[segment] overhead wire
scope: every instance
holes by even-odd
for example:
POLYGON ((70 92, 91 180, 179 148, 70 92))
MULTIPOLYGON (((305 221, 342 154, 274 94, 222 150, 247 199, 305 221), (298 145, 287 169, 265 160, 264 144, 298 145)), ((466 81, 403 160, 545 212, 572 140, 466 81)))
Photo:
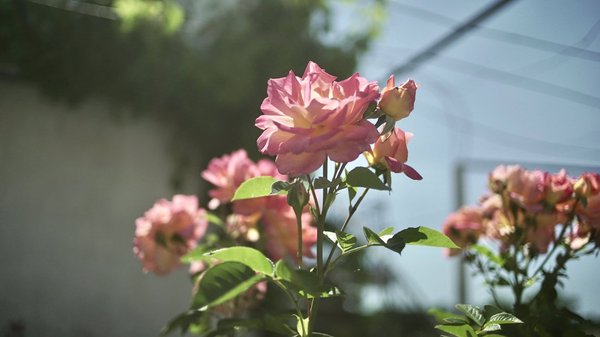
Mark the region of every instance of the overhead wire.
MULTIPOLYGON (((577 45, 568 45, 519 33, 502 30, 483 26, 479 24, 472 24, 472 28, 477 28, 474 33, 488 39, 509 43, 548 52, 553 52, 563 56, 575 57, 591 61, 600 62, 600 52, 582 48, 577 45)), ((400 2, 396 0, 391 2, 395 7, 402 9, 403 13, 409 13, 412 17, 416 17, 426 21, 446 27, 453 26, 460 24, 460 21, 438 13, 400 2)), ((598 20, 587 33, 582 41, 591 42, 600 34, 600 20, 598 20)))

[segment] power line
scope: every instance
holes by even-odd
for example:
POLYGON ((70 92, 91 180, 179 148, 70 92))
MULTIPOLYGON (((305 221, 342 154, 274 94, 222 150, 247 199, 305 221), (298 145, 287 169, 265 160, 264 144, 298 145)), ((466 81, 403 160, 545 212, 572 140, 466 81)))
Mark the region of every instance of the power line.
MULTIPOLYGON (((526 47, 543 51, 552 52, 565 56, 575 57, 596 62, 600 62, 600 53, 598 52, 574 46, 559 43, 523 34, 485 27, 480 25, 473 25, 478 28, 475 32, 485 38, 526 47)), ((411 15, 433 23, 447 27, 456 25, 460 22, 449 17, 424 9, 409 5, 397 1, 393 1, 394 6, 402 8, 402 12, 407 12, 411 15)), ((600 20, 593 25, 584 38, 587 42, 596 38, 600 32, 600 20)))
POLYGON ((457 27, 450 33, 442 37, 426 48, 412 57, 405 63, 393 69, 391 72, 398 75, 417 68, 423 63, 437 55, 443 50, 467 33, 469 32, 479 24, 489 18, 514 0, 500 0, 495 3, 487 7, 465 22, 457 27))

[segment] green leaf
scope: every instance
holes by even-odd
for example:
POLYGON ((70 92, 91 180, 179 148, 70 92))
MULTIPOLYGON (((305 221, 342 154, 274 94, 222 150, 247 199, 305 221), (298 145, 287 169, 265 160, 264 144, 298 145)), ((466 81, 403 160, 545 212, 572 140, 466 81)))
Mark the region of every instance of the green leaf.
POLYGON ((206 246, 202 245, 199 246, 193 249, 181 257, 180 260, 182 263, 189 264, 193 262, 202 260, 204 259, 204 255, 208 250, 209 252, 210 248, 206 246))
POLYGON ((433 229, 426 227, 421 226, 417 227, 413 227, 407 228, 401 231, 394 235, 402 238, 407 243, 405 244, 416 245, 437 247, 450 248, 460 248, 450 239, 446 236, 440 232, 433 229))
POLYGON ((319 177, 314 180, 314 188, 317 189, 321 189, 330 187, 333 185, 331 181, 324 177, 319 177))
POLYGON ((441 325, 436 325, 435 328, 458 337, 476 337, 476 333, 475 331, 470 325, 466 324, 458 324, 454 325, 448 324, 445 324, 441 325))
POLYGON ((486 324, 486 325, 491 324, 497 324, 501 325, 506 324, 519 324, 523 323, 522 321, 515 316, 511 314, 504 312, 500 312, 502 313, 498 313, 491 316, 486 324))
POLYGON ((494 324, 486 323, 483 327, 482 331, 488 332, 492 331, 496 331, 501 330, 501 326, 498 324, 494 324))
POLYGON ((489 321, 490 317, 498 313, 502 313, 503 311, 503 310, 495 306, 491 305, 484 305, 484 316, 486 319, 486 321, 489 321))
POLYGON ((352 201, 355 197, 357 193, 357 188, 352 186, 348 186, 347 191, 348 189, 348 191, 349 202, 353 202, 352 201))
POLYGON ((332 243, 336 243, 337 241, 337 236, 335 232, 327 231, 323 231, 323 233, 332 243))
POLYGON ((370 229, 366 227, 363 227, 363 230, 368 243, 369 244, 381 245, 385 246, 386 243, 379 236, 379 235, 370 229))
POLYGON ((431 315, 435 317, 438 322, 444 322, 448 319, 465 321, 463 322, 467 323, 469 322, 466 322, 464 317, 453 313, 441 310, 436 308, 432 308, 427 312, 431 315))
POLYGON ((283 283, 290 288, 295 290, 301 294, 311 297, 330 297, 339 295, 341 293, 336 288, 326 284, 320 286, 318 277, 315 273, 305 270, 299 270, 290 268, 282 259, 275 264, 275 277, 285 282, 283 283))
POLYGON ((296 328, 299 335, 299 336, 303 337, 307 337, 308 328, 309 322, 309 318, 304 318, 304 319, 296 315, 295 315, 297 319, 297 324, 296 328))
POLYGON ((458 310, 462 312, 469 318, 479 326, 483 325, 485 321, 485 319, 481 310, 481 309, 475 306, 467 304, 457 304, 456 307, 458 310))
POLYGON ((394 227, 387 227, 378 233, 379 236, 382 237, 387 235, 391 235, 393 233, 394 229, 394 227))
POLYGON ((208 317, 205 312, 200 312, 195 310, 191 310, 183 313, 179 315, 174 318, 164 327, 162 329, 160 333, 161 336, 165 336, 170 334, 178 330, 183 334, 188 331, 188 329, 192 324, 196 326, 196 330, 208 331, 209 327, 208 317))
POLYGON ((396 252, 400 254, 402 252, 406 245, 404 238, 398 235, 395 235, 388 239, 385 246, 389 249, 396 252))
POLYGON ((213 213, 207 212, 207 218, 208 222, 219 226, 223 226, 224 224, 223 220, 213 213))
POLYGON ((347 173, 346 177, 346 181, 347 185, 354 187, 361 187, 373 189, 378 190, 390 190, 390 188, 384 184, 374 172, 369 169, 365 167, 357 167, 347 173))
POLYGON ((283 181, 275 181, 271 186, 271 194, 277 194, 281 193, 283 194, 290 189, 290 183, 283 181))
POLYGON ((243 329, 248 330, 265 330, 275 332, 284 335, 289 335, 296 332, 285 323, 293 317, 287 314, 281 315, 271 315, 267 314, 262 317, 247 319, 236 318, 220 319, 217 324, 217 328, 213 333, 214 336, 219 336, 223 334, 230 334, 234 332, 239 332, 243 329))
POLYGON ((203 254, 200 260, 206 260, 215 259, 223 262, 228 261, 233 261, 242 263, 249 267, 256 272, 271 276, 274 272, 274 263, 261 252, 251 247, 236 246, 216 250, 203 254))
POLYGON ((351 234, 339 231, 334 232, 328 231, 324 231, 323 233, 331 242, 336 243, 339 248, 344 252, 345 252, 353 248, 357 242, 357 240, 355 236, 351 234))
POLYGON ((489 261, 501 267, 504 265, 505 261, 501 256, 497 255, 488 248, 484 246, 480 245, 473 245, 469 247, 469 249, 474 251, 480 255, 482 255, 486 257, 489 261))
POLYGON ((262 197, 272 195, 272 185, 279 181, 273 177, 267 176, 262 176, 249 179, 243 182, 237 189, 232 199, 232 201, 262 197))
POLYGON ((337 244, 343 252, 345 252, 351 249, 356 245, 357 241, 356 237, 352 234, 339 231, 336 231, 337 244))
POLYGON ((383 240, 380 236, 370 229, 366 227, 363 227, 363 230, 367 239, 369 245, 381 245, 387 248, 400 254, 404 248, 406 244, 403 238, 396 235, 392 236, 387 242, 383 240))
POLYGON ((248 266, 239 262, 227 261, 210 268, 203 273, 198 280, 197 289, 193 298, 192 309, 204 310, 224 303, 243 293, 257 283, 265 279, 265 275, 257 274, 248 266))
POLYGON ((275 332, 284 335, 291 335, 295 331, 286 324, 290 317, 289 315, 272 315, 266 314, 263 319, 265 330, 275 332))

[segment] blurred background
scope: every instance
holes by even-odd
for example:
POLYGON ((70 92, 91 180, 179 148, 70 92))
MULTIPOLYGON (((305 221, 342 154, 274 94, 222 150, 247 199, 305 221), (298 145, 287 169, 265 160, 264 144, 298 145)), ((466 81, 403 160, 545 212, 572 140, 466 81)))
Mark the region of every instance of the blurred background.
MULTIPOLYGON (((598 0, 493 1, 395 0, 380 1, 272 0, 181 1, 167 0, 0 0, 0 336, 156 336, 164 323, 187 307, 191 289, 184 270, 162 278, 144 274, 131 249, 135 220, 159 198, 179 193, 195 193, 204 199, 206 187, 198 175, 210 159, 243 147, 256 159, 259 130, 253 127, 269 78, 284 76, 291 68, 300 75, 310 59, 341 79, 356 71, 382 85, 392 72, 400 82, 412 77, 420 85, 414 113, 396 126, 416 134, 410 145, 409 163, 425 177, 421 182, 396 177, 392 195, 372 193, 353 221, 353 229, 427 225, 439 229, 446 216, 462 203, 474 204, 485 189, 487 172, 502 162, 555 172, 563 166, 572 174, 600 170, 600 8, 598 0)), ((347 301, 331 303, 327 330, 342 336, 436 336, 425 313, 429 307, 447 308, 458 302, 482 304, 489 300, 481 279, 468 270, 461 273, 457 260, 443 258, 441 250, 410 247, 399 257, 382 249, 350 262, 340 277, 350 281, 347 301), (359 323, 348 332, 342 323, 349 319, 359 323)), ((561 296, 587 318, 600 319, 600 262, 592 256, 570 266, 570 278, 561 296)))

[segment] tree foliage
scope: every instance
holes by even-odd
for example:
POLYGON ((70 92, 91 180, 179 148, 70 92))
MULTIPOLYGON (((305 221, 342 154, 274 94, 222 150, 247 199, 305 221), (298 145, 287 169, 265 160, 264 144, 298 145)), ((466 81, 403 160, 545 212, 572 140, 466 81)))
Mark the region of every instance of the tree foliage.
POLYGON ((166 0, 162 7, 147 0, 82 3, 110 10, 116 21, 71 10, 75 6, 58 8, 22 0, 0 0, 0 62, 17 66, 19 78, 34 82, 51 97, 76 103, 90 97, 103 97, 114 103, 116 114, 127 111, 136 115, 154 117, 172 129, 176 138, 197 144, 198 151, 205 159, 238 147, 252 148, 259 131, 249 127, 259 113, 258 107, 266 94, 266 80, 286 72, 290 67, 300 73, 309 59, 315 60, 334 73, 346 76, 355 68, 357 55, 368 45, 369 33, 345 37, 334 45, 324 43, 322 37, 330 28, 329 5, 323 1, 262 0, 191 2, 183 11, 185 19, 175 32, 179 12, 166 0), (156 20, 157 14, 176 16, 171 20, 156 20), (134 9, 135 4, 148 4, 148 8, 134 9))

